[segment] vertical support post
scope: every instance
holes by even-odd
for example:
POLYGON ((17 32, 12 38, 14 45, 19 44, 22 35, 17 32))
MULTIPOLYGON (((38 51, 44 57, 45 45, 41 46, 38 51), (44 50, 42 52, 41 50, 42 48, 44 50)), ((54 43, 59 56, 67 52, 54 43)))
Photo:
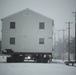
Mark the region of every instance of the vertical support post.
POLYGON ((53 56, 54 58, 54 54, 56 51, 56 33, 54 33, 54 47, 53 56))
POLYGON ((63 28, 63 61, 64 59, 64 32, 65 30, 63 28))
POLYGON ((59 34, 60 30, 55 30, 58 31, 58 43, 59 41, 59 34))
POLYGON ((76 60, 76 11, 75 13, 75 62, 76 60))
POLYGON ((68 22, 68 61, 70 61, 70 22, 68 22))
POLYGON ((68 61, 70 61, 70 24, 73 22, 67 22, 68 24, 68 61))
POLYGON ((75 13, 75 62, 76 60, 76 12, 72 12, 74 15, 75 13))

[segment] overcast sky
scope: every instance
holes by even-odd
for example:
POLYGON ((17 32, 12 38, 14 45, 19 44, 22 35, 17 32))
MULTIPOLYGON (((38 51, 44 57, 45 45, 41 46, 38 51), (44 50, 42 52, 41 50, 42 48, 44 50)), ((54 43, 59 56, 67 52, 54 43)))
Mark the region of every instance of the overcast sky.
MULTIPOLYGON (((54 19, 55 30, 65 29, 68 28, 68 25, 64 23, 70 21, 74 23, 72 24, 71 25, 71 35, 74 36, 75 31, 74 33, 75 28, 74 30, 75 27, 74 22, 74 18, 72 12, 75 11, 76 11, 76 0, 0 0, 0 18, 1 19, 9 15, 13 14, 27 8, 29 8, 44 15, 53 19, 54 19)), ((1 38, 1 37, 2 33, 1 35, 2 24, 1 20, 0 21, 0 40, 1 38)), ((62 32, 59 33, 62 34, 62 32)), ((62 36, 61 34, 60 38, 62 36)))

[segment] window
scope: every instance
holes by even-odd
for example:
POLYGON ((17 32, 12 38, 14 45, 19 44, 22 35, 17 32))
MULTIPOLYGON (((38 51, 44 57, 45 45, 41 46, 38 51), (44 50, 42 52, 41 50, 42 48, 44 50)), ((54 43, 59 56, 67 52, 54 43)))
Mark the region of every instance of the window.
POLYGON ((11 38, 10 39, 10 44, 12 45, 13 44, 14 46, 15 42, 15 38, 13 37, 11 38))
POLYGON ((39 29, 44 29, 44 22, 40 22, 39 25, 39 29))
POLYGON ((10 22, 10 29, 15 29, 15 22, 10 22))
POLYGON ((44 44, 44 38, 39 38, 39 44, 44 44))

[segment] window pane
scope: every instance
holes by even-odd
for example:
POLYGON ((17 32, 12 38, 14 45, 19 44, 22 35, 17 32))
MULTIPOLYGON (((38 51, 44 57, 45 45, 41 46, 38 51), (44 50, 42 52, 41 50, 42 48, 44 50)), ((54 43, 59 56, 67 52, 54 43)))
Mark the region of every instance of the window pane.
POLYGON ((10 22, 10 29, 15 29, 15 22, 10 22))
POLYGON ((10 44, 15 44, 15 38, 10 38, 10 44))
POLYGON ((39 25, 39 29, 44 29, 44 22, 40 22, 39 25))
POLYGON ((44 44, 44 38, 39 38, 39 44, 44 44))

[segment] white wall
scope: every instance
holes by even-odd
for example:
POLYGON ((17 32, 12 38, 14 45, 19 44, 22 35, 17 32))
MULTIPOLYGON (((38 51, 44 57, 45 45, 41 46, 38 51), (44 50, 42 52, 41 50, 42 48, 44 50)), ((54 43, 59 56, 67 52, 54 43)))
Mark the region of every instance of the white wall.
POLYGON ((17 52, 51 52, 52 50, 52 39, 47 39, 50 37, 52 37, 52 32, 53 28, 52 24, 52 20, 48 18, 38 14, 34 12, 29 10, 28 12, 28 10, 26 11, 27 10, 21 12, 8 17, 4 18, 2 22, 2 50, 7 49, 11 49, 17 52), (15 45, 11 45, 9 44, 10 40, 9 42, 10 37, 15 37, 16 40, 15 45), (39 28, 39 22, 45 22, 45 29, 41 30, 39 28), (16 22, 16 29, 10 29, 10 22, 16 22), (45 44, 43 45, 39 45, 39 38, 44 38, 45 40, 45 44), (26 13, 30 13, 30 16, 26 16, 25 14, 28 14, 26 13))

